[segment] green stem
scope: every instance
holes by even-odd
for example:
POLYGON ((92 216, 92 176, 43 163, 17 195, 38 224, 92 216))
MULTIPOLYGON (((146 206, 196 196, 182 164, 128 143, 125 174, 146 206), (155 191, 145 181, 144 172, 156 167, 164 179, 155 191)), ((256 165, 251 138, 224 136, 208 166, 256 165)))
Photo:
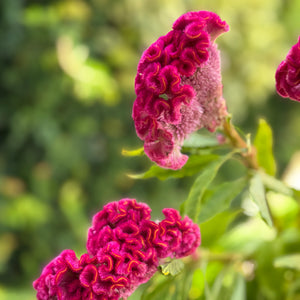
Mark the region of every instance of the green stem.
POLYGON ((223 123, 223 131, 225 135, 229 140, 233 148, 243 149, 247 149, 247 152, 241 153, 243 160, 244 164, 249 168, 257 170, 259 169, 256 155, 256 151, 255 147, 251 145, 251 146, 247 145, 246 141, 243 139, 232 124, 231 121, 226 119, 223 123))

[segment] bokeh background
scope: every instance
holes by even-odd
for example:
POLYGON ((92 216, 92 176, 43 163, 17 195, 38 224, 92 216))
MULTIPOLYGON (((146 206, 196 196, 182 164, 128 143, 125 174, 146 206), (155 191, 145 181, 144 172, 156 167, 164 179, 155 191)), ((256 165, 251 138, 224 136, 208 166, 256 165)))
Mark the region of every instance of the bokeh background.
POLYGON ((291 46, 296 43, 300 30, 300 0, 87 0, 0 0, 0 65, 1 70, 0 95, 0 299, 35 299, 32 281, 39 276, 42 266, 65 248, 74 249, 79 255, 85 252, 86 233, 92 217, 105 203, 125 197, 133 197, 152 206, 154 219, 159 218, 161 209, 168 206, 176 207, 186 198, 192 178, 180 179, 136 181, 125 175, 134 172, 144 172, 151 164, 147 157, 122 157, 122 149, 134 149, 142 146, 141 141, 137 138, 131 118, 131 110, 134 99, 134 81, 137 65, 142 52, 155 40, 169 31, 174 20, 187 11, 200 10, 211 10, 219 14, 230 26, 231 30, 217 40, 222 53, 224 93, 235 124, 254 135, 259 117, 265 117, 274 130, 274 145, 278 177, 282 176, 293 154, 300 149, 300 107, 298 103, 281 98, 275 94, 274 81, 275 70, 291 46))

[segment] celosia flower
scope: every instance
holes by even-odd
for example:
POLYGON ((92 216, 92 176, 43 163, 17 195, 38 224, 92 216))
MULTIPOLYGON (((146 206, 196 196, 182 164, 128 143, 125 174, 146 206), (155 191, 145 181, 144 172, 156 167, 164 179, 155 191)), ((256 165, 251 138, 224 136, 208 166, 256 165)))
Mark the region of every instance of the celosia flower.
POLYGON ((92 226, 89 230, 87 245, 87 250, 90 255, 96 255, 98 260, 101 264, 99 270, 104 273, 111 273, 126 277, 130 281, 126 291, 120 291, 120 295, 124 296, 129 296, 135 289, 140 284, 148 281, 156 271, 161 260, 169 256, 178 258, 191 254, 200 244, 200 231, 198 225, 194 224, 187 216, 182 221, 178 212, 173 209, 163 209, 166 219, 158 223, 151 221, 151 210, 145 203, 137 203, 135 199, 123 199, 119 201, 107 204, 99 213, 94 216, 92 226))
POLYGON ((162 221, 157 223, 150 220, 151 216, 151 210, 145 203, 137 203, 135 199, 123 199, 119 201, 107 204, 102 210, 94 216, 92 226, 89 230, 87 244, 88 254, 83 254, 79 261, 72 250, 65 250, 45 267, 41 275, 33 284, 37 292, 37 299, 43 300, 57 299, 61 300, 78 299, 99 299, 114 300, 122 297, 126 298, 141 284, 148 281, 156 271, 161 261, 168 256, 179 258, 193 253, 200 244, 200 228, 187 217, 182 220, 178 212, 173 209, 163 209, 166 218, 162 221))
POLYGON ((296 101, 300 101, 300 36, 298 37, 298 43, 293 46, 288 53, 286 59, 280 63, 275 74, 276 84, 277 93, 283 97, 289 98, 296 101))
POLYGON ((149 158, 160 166, 173 169, 181 168, 189 158, 180 152, 184 139, 191 133, 204 127, 213 132, 227 114, 225 102, 222 96, 222 87, 220 69, 220 57, 215 40, 220 34, 229 30, 229 26, 214 13, 206 11, 186 13, 174 22, 173 29, 166 35, 161 37, 144 52, 138 65, 135 86, 137 97, 134 103, 132 116, 134 120, 137 134, 144 142, 144 149, 149 158))
POLYGON ((166 256, 174 257, 178 258, 187 256, 193 253, 200 244, 201 240, 200 233, 198 225, 193 223, 187 216, 182 220, 177 210, 168 208, 162 210, 166 218, 159 223, 160 232, 160 236, 163 242, 168 243, 168 252, 166 256))
POLYGON ((107 293, 97 294, 93 291, 94 285, 99 281, 96 262, 97 262, 96 258, 91 258, 85 254, 78 260, 75 254, 72 250, 64 250, 61 254, 54 259, 44 268, 40 277, 34 281, 33 286, 37 291, 37 299, 42 300, 48 299, 67 300, 96 299, 118 299, 117 295, 114 297, 106 297, 107 293))

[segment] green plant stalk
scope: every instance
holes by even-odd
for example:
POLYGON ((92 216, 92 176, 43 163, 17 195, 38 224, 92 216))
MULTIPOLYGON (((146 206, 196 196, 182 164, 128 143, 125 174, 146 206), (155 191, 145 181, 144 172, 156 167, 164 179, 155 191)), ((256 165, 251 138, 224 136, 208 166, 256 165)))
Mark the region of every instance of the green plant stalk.
POLYGON ((256 150, 254 146, 252 145, 248 145, 246 142, 240 135, 232 124, 230 119, 225 119, 222 125, 223 129, 223 132, 225 135, 229 140, 233 148, 238 149, 246 149, 247 151, 243 153, 241 153, 242 159, 243 157, 243 162, 246 166, 247 167, 251 169, 258 170, 259 166, 257 160, 256 150))

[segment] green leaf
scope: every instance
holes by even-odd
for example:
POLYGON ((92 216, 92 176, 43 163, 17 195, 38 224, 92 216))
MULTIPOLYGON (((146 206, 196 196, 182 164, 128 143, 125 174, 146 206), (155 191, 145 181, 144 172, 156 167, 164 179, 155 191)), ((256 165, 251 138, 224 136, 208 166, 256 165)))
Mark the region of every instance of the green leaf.
POLYGON ((193 275, 192 280, 191 287, 189 293, 190 298, 193 299, 197 299, 202 295, 204 291, 204 287, 205 283, 204 274, 202 270, 200 269, 196 269, 193 275))
POLYGON ((142 300, 154 300, 167 299, 171 299, 167 296, 171 296, 169 294, 170 287, 173 281, 172 279, 166 278, 166 279, 159 283, 155 285, 153 284, 148 287, 143 293, 141 299, 142 300))
POLYGON ((153 282, 149 287, 145 289, 142 295, 141 300, 162 300, 160 299, 169 300, 177 300, 188 299, 188 296, 192 281, 193 276, 193 272, 185 270, 185 271, 174 277, 167 277, 165 276, 163 281, 159 281, 158 283, 153 282))
POLYGON ((291 254, 293 255, 288 255, 279 257, 275 259, 274 264, 274 266, 280 268, 280 267, 287 268, 291 268, 295 269, 300 270, 300 254, 291 254))
POLYGON ((183 274, 176 277, 176 283, 175 281, 176 287, 176 291, 173 297, 173 300, 179 300, 188 299, 189 292, 191 288, 193 277, 193 272, 189 270, 185 270, 187 271, 183 274))
POLYGON ((279 180, 274 177, 267 174, 263 172, 261 172, 260 175, 263 183, 265 187, 273 191, 284 195, 291 196, 293 195, 293 190, 286 185, 280 180, 279 180))
POLYGON ((122 149, 122 155, 125 156, 130 156, 128 157, 136 156, 140 156, 144 154, 144 148, 142 147, 134 150, 130 150, 122 149))
POLYGON ((201 224, 201 237, 207 247, 214 247, 217 243, 218 245, 219 239, 223 236, 224 236, 230 225, 238 216, 238 215, 242 212, 238 211, 227 210, 220 213, 216 215, 212 218, 205 222, 201 224))
POLYGON ((227 266, 219 272, 214 281, 210 287, 206 282, 205 293, 205 300, 217 300, 221 299, 228 300, 242 300, 246 299, 246 287, 245 278, 241 274, 237 273, 231 268, 227 266))
POLYGON ((156 177, 161 180, 164 180, 171 177, 177 178, 181 178, 187 176, 191 176, 200 171, 213 161, 214 161, 220 157, 215 154, 206 154, 202 155, 191 155, 186 164, 182 168, 178 170, 174 170, 162 168, 156 165, 151 166, 151 167, 147 172, 140 174, 129 174, 128 176, 134 179, 145 179, 149 178, 156 177))
POLYGON ((208 293, 208 288, 206 288, 206 298, 209 300, 217 300, 221 298, 220 295, 221 297, 220 293, 222 289, 223 279, 224 281, 225 272, 223 269, 218 275, 214 282, 212 287, 211 288, 209 292, 208 293))
POLYGON ((183 147, 192 148, 205 148, 210 147, 219 146, 219 143, 216 137, 208 136, 197 133, 192 133, 184 142, 183 147))
POLYGON ((205 299, 212 300, 214 300, 213 297, 212 293, 208 284, 206 280, 205 282, 205 286, 204 291, 205 295, 205 299))
POLYGON ((250 183, 249 191, 251 196, 253 200, 257 205, 260 211, 261 216, 264 221, 270 226, 273 226, 273 224, 268 206, 266 197, 265 193, 265 189, 259 172, 256 172, 254 176, 251 178, 250 183))
POLYGON ((240 274, 236 274, 235 279, 234 289, 230 299, 233 300, 242 300, 246 299, 246 287, 245 278, 240 274))
POLYGON ((247 178, 241 178, 234 181, 224 183, 218 186, 214 189, 209 197, 205 197, 205 193, 203 198, 203 202, 201 204, 200 213, 198 219, 198 223, 202 223, 210 219, 217 214, 227 209, 234 198, 243 190, 247 183, 247 178))
POLYGON ((259 166, 263 168, 267 174, 271 175, 275 175, 276 171, 276 163, 273 154, 273 144, 272 129, 264 119, 260 119, 259 124, 258 130, 254 141, 254 146, 256 147, 257 153, 257 158, 259 166))
POLYGON ((187 199, 182 206, 183 210, 183 214, 187 215, 195 222, 197 223, 200 212, 202 199, 205 192, 208 186, 213 180, 217 174, 220 167, 232 156, 232 152, 230 154, 222 157, 216 161, 212 162, 197 178, 194 183, 191 189, 187 199))
MULTIPOLYGON (((273 241, 276 237, 276 231, 274 227, 269 226, 258 216, 256 217, 252 217, 235 224, 233 222, 231 225, 216 242, 217 246, 224 251, 235 253, 243 255, 248 256, 254 255, 263 244, 273 241)), ((208 227, 204 228, 203 229, 203 225, 201 226, 202 232, 208 227)), ((205 237, 204 235, 203 241, 205 237)))
POLYGON ((296 200, 300 203, 300 190, 294 189, 292 189, 293 193, 293 196, 295 199, 296 200))

